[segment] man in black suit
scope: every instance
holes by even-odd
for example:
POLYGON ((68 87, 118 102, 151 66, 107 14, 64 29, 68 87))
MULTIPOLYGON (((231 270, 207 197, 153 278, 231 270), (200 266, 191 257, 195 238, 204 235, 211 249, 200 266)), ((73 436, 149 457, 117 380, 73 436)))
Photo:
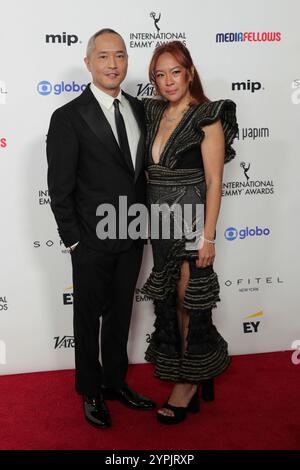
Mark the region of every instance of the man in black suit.
POLYGON ((74 302, 74 332, 75 340, 76 390, 84 396, 85 415, 89 423, 101 428, 109 427, 112 423, 104 399, 118 399, 128 406, 138 409, 151 409, 155 406, 153 402, 130 389, 125 380, 128 365, 127 344, 134 291, 142 259, 143 241, 111 236, 105 239, 99 237, 96 232, 97 225, 100 219, 96 214, 99 205, 109 203, 115 208, 117 221, 121 216, 123 224, 125 219, 128 227, 127 214, 118 214, 119 196, 126 196, 128 206, 137 203, 145 203, 144 143, 145 135, 143 107, 138 100, 120 90, 120 86, 126 75, 128 62, 125 42, 118 33, 110 29, 104 29, 94 34, 89 41, 85 63, 92 76, 93 81, 78 98, 56 110, 52 116, 47 140, 48 184, 52 209, 57 223, 60 236, 65 245, 70 248, 73 268, 74 302), (99 361, 99 319, 102 315, 101 338, 102 367, 99 361))

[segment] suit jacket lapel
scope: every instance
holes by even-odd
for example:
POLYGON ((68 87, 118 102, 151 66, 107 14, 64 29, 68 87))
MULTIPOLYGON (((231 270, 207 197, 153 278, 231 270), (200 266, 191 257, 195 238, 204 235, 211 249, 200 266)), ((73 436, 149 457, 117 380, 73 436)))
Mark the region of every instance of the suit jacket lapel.
POLYGON ((103 143, 108 151, 123 167, 128 168, 128 166, 125 161, 123 153, 121 151, 113 133, 111 127, 106 118, 101 108, 101 107, 88 87, 82 96, 89 98, 79 105, 79 110, 80 114, 100 141, 103 143))

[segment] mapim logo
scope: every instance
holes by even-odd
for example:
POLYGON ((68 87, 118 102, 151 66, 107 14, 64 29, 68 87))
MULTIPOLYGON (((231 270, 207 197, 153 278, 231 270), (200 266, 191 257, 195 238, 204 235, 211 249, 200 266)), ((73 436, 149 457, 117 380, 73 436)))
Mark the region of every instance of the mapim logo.
MULTIPOLYGON (((258 329, 260 325, 261 321, 246 321, 248 322, 243 322, 243 331, 245 334, 250 333, 258 333, 258 329)), ((263 311, 259 311, 244 318, 247 319, 251 319, 264 316, 264 315, 263 311)))
POLYGON ((49 95, 53 92, 54 95, 59 95, 62 93, 71 93, 69 92, 75 93, 82 92, 87 86, 87 84, 78 84, 74 81, 71 82, 73 83, 66 83, 62 81, 53 85, 48 81, 40 81, 37 86, 37 90, 40 95, 45 96, 49 95))
POLYGON ((49 44, 49 43, 54 44, 63 44, 69 46, 70 46, 77 43, 81 44, 82 42, 83 41, 79 41, 79 39, 77 35, 73 34, 68 34, 65 32, 61 33, 63 34, 46 34, 45 39, 46 37, 46 43, 49 44))
POLYGON ((239 239, 243 240, 247 238, 248 237, 256 237, 269 236, 270 234, 270 229, 268 228, 261 228, 257 226, 255 228, 251 228, 247 227, 241 229, 237 229, 234 227, 230 227, 225 230, 224 235, 227 240, 232 241, 238 238, 239 239))

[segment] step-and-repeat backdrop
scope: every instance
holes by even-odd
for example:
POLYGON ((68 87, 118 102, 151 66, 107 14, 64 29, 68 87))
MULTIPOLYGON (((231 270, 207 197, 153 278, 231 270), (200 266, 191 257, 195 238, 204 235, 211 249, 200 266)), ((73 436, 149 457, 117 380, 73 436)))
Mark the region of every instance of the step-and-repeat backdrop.
MULTIPOLYGON (((219 275, 222 301, 214 311, 214 321, 229 344, 232 355, 293 349, 300 343, 299 300, 300 283, 299 268, 299 189, 300 45, 299 27, 300 5, 298 1, 262 0, 214 0, 210 2, 169 0, 138 0, 106 2, 91 0, 80 2, 55 0, 45 3, 34 0, 1 2, 0 57, 0 234, 0 370, 2 374, 69 368, 74 366, 74 346, 72 322, 72 281, 70 257, 58 236, 47 189, 45 141, 50 117, 53 111, 78 95, 91 79, 83 63, 87 41, 92 34, 103 27, 110 27, 121 33, 127 45, 129 56, 129 70, 123 89, 139 98, 152 96, 154 90, 148 80, 147 69, 153 51, 157 45, 175 39, 184 42, 190 50, 203 82, 206 93, 212 100, 230 98, 236 102, 240 132, 234 144, 238 157, 225 168, 222 205, 218 226, 215 269, 219 275)), ((139 292, 152 267, 151 247, 147 246, 136 290, 129 344, 130 362, 144 362, 144 352, 153 328, 153 303, 139 292)))

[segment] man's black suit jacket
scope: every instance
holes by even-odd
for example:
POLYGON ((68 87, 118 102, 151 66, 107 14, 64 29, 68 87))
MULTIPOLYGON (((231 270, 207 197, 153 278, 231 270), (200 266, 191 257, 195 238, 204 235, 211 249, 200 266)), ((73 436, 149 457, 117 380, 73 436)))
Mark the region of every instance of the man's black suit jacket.
POLYGON ((129 239, 124 240, 112 239, 100 240, 96 234, 96 226, 100 219, 96 214, 97 207, 102 203, 111 203, 116 209, 117 218, 119 215, 118 210, 119 196, 127 196, 128 207, 135 203, 145 203, 146 182, 144 169, 145 155, 145 134, 143 105, 136 99, 123 92, 131 106, 141 131, 141 135, 137 152, 135 170, 127 164, 126 160, 120 149, 109 124, 99 104, 88 86, 80 96, 55 111, 52 116, 47 138, 48 180, 48 187, 51 200, 51 206, 57 223, 60 236, 64 244, 69 247, 79 241, 83 241, 92 248, 115 253, 127 250, 133 242, 129 239))

